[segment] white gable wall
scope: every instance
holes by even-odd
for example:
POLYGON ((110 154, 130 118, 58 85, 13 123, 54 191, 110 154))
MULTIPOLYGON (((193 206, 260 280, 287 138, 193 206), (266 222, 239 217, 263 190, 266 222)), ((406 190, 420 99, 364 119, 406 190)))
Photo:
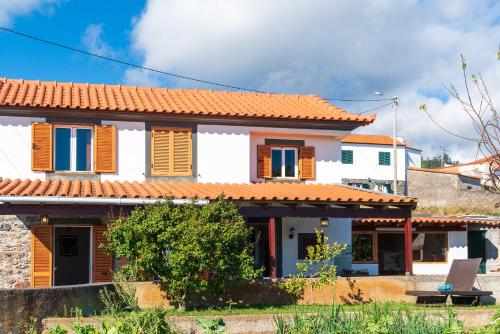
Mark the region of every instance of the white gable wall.
POLYGON ((6 116, 0 116, 0 177, 14 179, 18 178, 23 179, 27 178, 45 180, 45 172, 33 172, 31 168, 31 154, 32 150, 31 133, 31 124, 35 122, 44 122, 45 118, 12 117, 6 116))

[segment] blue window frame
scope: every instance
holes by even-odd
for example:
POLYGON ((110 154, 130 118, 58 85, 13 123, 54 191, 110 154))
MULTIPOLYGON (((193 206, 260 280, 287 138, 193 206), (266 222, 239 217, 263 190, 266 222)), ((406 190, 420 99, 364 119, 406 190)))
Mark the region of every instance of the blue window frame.
POLYGON ((92 127, 57 126, 56 125, 54 132, 54 142, 55 148, 54 161, 55 171, 66 172, 88 172, 92 171, 93 155, 93 131, 92 127))
POLYGON ((389 152, 379 152, 379 165, 387 166, 391 165, 391 153, 389 152))

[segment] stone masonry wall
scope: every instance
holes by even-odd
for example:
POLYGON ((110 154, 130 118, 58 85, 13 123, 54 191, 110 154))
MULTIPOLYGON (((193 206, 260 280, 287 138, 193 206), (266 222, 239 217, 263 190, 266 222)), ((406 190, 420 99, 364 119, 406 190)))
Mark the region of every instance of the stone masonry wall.
POLYGON ((0 288, 15 288, 28 287, 30 283, 30 279, 31 273, 30 269, 31 257, 31 237, 30 226, 35 223, 37 218, 33 216, 23 216, 8 215, 4 216, 0 216, 0 288))
POLYGON ((481 208, 490 209, 496 212, 495 204, 500 202, 500 194, 496 194, 480 189, 479 180, 455 175, 412 170, 408 170, 408 196, 414 197, 418 197, 418 205, 424 207, 431 206, 444 207, 481 208))

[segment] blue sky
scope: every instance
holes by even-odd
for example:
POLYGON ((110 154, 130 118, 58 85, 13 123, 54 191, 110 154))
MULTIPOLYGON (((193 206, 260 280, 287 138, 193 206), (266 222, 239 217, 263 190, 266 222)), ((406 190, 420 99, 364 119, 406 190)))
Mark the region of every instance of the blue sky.
MULTIPOLYGON (((449 98, 442 85, 455 84, 461 90, 459 55, 464 53, 473 72, 482 72, 497 102, 500 98, 500 63, 496 58, 500 37, 500 3, 493 1, 443 0, 367 0, 360 2, 345 0, 313 0, 305 2, 254 0, 151 0, 147 1, 43 0, 0 0, 0 25, 93 52, 170 72, 272 92, 317 94, 323 97, 358 98, 373 98, 373 91, 383 91, 389 96, 397 95, 400 99, 399 134, 423 150, 426 156, 439 153, 444 146, 454 159, 465 161, 476 155, 474 144, 462 141, 445 133, 431 122, 417 107, 425 102, 435 118, 453 132, 474 137, 470 122, 453 99, 449 98)), ((81 82, 125 84, 193 88, 217 88, 144 72, 38 43, 0 32, 0 77, 81 82)), ((358 131, 367 133, 391 134, 391 116, 390 107, 379 109, 375 124, 358 131)), ((361 112, 385 103, 361 103, 333 102, 352 112, 361 112)))

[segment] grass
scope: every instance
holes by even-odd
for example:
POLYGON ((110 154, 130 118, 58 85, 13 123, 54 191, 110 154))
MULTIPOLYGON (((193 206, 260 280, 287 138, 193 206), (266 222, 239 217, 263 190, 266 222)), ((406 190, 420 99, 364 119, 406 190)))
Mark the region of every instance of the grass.
MULTIPOLYGON (((320 313, 331 310, 331 305, 283 305, 281 306, 272 306, 230 307, 205 309, 183 310, 176 309, 166 310, 166 316, 198 316, 221 315, 241 315, 264 314, 295 314, 320 313)), ((386 303, 390 310, 410 310, 441 311, 448 310, 450 307, 432 307, 418 306, 408 303, 386 303)), ((500 309, 500 305, 488 305, 486 306, 464 307, 455 307, 454 310, 473 309, 471 310, 490 309, 500 309)), ((365 305, 343 305, 342 307, 345 312, 354 312, 362 309, 365 305)))

